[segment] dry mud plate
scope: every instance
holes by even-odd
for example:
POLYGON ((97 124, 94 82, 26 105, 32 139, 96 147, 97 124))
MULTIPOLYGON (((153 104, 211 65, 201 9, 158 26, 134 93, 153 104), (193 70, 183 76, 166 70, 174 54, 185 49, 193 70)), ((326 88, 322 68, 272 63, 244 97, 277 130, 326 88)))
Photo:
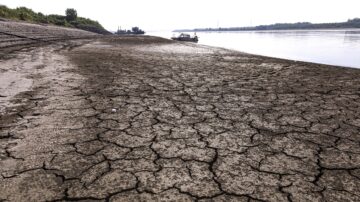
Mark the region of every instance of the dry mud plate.
POLYGON ((0 174, 0 201, 277 201, 360 201, 360 70, 297 62, 268 58, 191 44, 177 43, 153 37, 109 37, 105 38, 59 42, 2 54, 0 65, 0 174))

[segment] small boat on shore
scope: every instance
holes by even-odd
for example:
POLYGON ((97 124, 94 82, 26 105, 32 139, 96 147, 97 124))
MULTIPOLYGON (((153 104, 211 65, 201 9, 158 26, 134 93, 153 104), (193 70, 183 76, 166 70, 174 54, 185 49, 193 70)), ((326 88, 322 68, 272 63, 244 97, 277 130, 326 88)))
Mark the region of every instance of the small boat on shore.
POLYGON ((178 37, 174 37, 170 38, 173 40, 182 41, 194 42, 197 43, 198 41, 198 36, 197 38, 196 34, 192 37, 191 38, 190 34, 181 33, 178 37))

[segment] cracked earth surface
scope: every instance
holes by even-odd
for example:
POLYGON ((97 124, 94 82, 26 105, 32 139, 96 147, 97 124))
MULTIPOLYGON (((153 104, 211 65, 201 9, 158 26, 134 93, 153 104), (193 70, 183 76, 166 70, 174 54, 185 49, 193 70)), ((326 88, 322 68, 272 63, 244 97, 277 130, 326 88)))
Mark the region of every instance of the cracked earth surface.
POLYGON ((0 93, 0 201, 219 201, 360 201, 360 70, 275 59, 197 45, 172 42, 152 37, 120 37, 66 42, 20 51, 11 58, 1 60, 0 73, 6 81, 0 93))

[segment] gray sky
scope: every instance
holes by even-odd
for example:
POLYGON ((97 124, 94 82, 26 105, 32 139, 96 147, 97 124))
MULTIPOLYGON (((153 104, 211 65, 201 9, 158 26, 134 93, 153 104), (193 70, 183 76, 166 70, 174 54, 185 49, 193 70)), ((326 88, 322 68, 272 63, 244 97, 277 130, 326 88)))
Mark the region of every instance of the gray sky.
POLYGON ((128 29, 134 26, 138 26, 146 31, 161 30, 171 30, 181 28, 189 28, 222 27, 253 26, 263 24, 268 24, 286 22, 336 22, 345 21, 350 18, 360 17, 360 0, 104 0, 100 1, 80 0, 0 0, 0 3, 12 8, 23 6, 28 7, 37 12, 41 12, 45 14, 60 14, 64 15, 66 8, 75 8, 79 16, 86 17, 99 21, 107 30, 116 30, 118 26, 128 29))

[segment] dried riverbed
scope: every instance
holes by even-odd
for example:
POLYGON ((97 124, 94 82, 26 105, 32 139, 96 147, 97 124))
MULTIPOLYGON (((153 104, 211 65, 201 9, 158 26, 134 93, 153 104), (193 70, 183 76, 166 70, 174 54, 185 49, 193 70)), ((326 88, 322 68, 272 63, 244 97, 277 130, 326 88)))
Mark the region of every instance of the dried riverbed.
POLYGON ((100 39, 60 42, 15 52, 0 60, 0 104, 0 201, 66 201, 70 200, 117 201, 151 201, 164 200, 195 201, 360 201, 360 70, 268 58, 192 44, 174 42, 154 37, 108 37, 100 39))

